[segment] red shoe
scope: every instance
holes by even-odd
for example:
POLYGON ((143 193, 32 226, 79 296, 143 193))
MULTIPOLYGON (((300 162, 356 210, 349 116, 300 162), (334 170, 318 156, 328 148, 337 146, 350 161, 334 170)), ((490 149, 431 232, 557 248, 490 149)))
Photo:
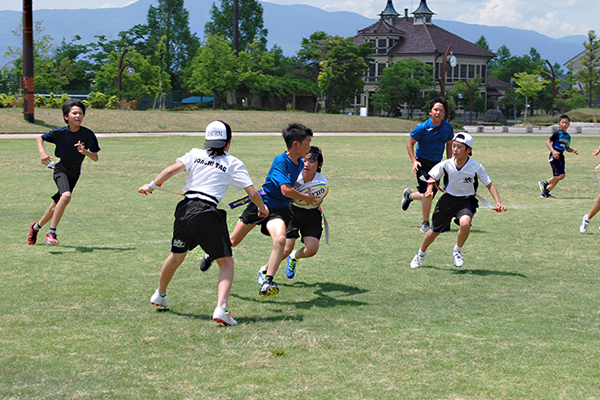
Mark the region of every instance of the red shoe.
POLYGON ((30 245, 32 245, 36 244, 38 231, 33 229, 33 226, 37 223, 35 222, 31 224, 28 239, 28 244, 30 245))
POLYGON ((45 238, 45 242, 49 244, 56 245, 60 244, 59 243, 55 233, 48 233, 45 238))

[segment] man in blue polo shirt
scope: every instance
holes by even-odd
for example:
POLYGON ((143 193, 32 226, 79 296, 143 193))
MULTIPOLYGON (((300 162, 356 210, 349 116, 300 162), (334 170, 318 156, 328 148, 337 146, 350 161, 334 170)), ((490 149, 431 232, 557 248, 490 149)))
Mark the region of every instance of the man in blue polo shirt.
POLYGON ((431 100, 429 104, 429 109, 430 119, 420 124, 413 130, 407 143, 407 148, 408 154, 412 162, 412 170, 416 175, 417 180, 418 192, 413 192, 408 188, 403 192, 402 208, 405 212, 413 200, 421 200, 423 221, 421 225, 421 232, 426 232, 430 230, 429 219, 432 202, 435 192, 433 197, 425 197, 423 196, 427 189, 428 171, 443 159, 444 147, 446 148, 446 154, 447 158, 451 158, 451 150, 453 135, 453 129, 451 124, 443 119, 448 108, 446 100, 440 96, 431 100), (415 152, 415 144, 418 144, 415 152))

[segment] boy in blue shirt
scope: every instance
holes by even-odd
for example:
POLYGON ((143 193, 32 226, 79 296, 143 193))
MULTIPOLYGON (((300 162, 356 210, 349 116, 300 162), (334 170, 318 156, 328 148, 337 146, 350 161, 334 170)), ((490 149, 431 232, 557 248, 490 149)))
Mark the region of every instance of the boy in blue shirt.
MULTIPOLYGON (((278 294, 279 290, 273 280, 283 256, 286 239, 286 227, 290 220, 291 216, 288 205, 295 199, 303 200, 312 205, 318 202, 313 195, 299 193, 295 188, 296 181, 304 166, 302 158, 306 157, 309 150, 313 132, 302 124, 292 123, 283 130, 282 135, 286 143, 287 150, 275 157, 263 186, 265 193, 262 200, 271 213, 266 217, 258 216, 258 209, 253 203, 249 203, 242 215, 230 237, 232 246, 237 246, 256 225, 261 225, 261 232, 272 238, 273 248, 267 264, 267 274, 259 292, 260 297, 265 297, 278 294)), ((205 272, 213 261, 207 253, 201 262, 200 269, 205 272)))
POLYGON ((407 148, 408 154, 412 162, 412 171, 416 174, 417 182, 418 192, 412 192, 408 187, 404 192, 401 207, 405 212, 413 200, 418 200, 422 202, 422 213, 423 221, 421 225, 421 232, 426 232, 430 230, 429 219, 433 197, 425 197, 424 194, 427 189, 427 179, 429 179, 428 173, 434 165, 442 161, 445 146, 447 159, 451 157, 451 149, 453 136, 453 129, 451 124, 444 120, 445 113, 448 108, 446 100, 440 96, 431 100, 429 104, 429 109, 430 119, 420 124, 413 130, 407 143, 407 148), (417 144, 416 153, 414 148, 415 144, 417 144))
POLYGON ((546 181, 539 181, 538 183, 541 193, 540 198, 554 198, 554 196, 550 195, 550 191, 562 180, 565 178, 565 164, 564 151, 571 152, 578 155, 578 150, 570 147, 571 136, 567 132, 567 130, 570 125, 570 119, 568 115, 561 115, 559 123, 559 130, 552 135, 547 141, 546 144, 550 152, 549 161, 551 165, 553 173, 552 177, 546 181))

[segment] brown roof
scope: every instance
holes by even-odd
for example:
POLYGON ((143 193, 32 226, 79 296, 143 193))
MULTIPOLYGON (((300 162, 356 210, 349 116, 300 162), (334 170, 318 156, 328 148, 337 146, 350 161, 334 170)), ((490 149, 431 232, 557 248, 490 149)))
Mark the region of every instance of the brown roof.
POLYGON ((416 55, 421 54, 444 53, 448 45, 452 45, 451 52, 455 55, 486 57, 493 58, 495 54, 455 35, 433 24, 426 24, 414 25, 414 18, 401 17, 396 19, 393 26, 391 26, 381 19, 374 24, 362 30, 358 31, 355 37, 355 43, 359 44, 365 41, 364 35, 378 35, 401 32, 402 36, 397 44, 389 51, 388 55, 416 55))
POLYGON ((508 90, 512 87, 511 83, 499 80, 488 76, 488 80, 487 84, 488 88, 493 88, 503 90, 508 90))

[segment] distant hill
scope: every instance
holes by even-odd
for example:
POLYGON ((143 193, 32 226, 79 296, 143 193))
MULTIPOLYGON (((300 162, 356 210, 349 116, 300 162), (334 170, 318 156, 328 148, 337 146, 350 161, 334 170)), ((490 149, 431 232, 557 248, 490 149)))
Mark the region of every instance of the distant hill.
MULTIPOLYGON (((366 27, 377 21, 352 12, 328 12, 318 8, 306 5, 281 5, 263 2, 265 27, 268 31, 268 41, 270 46, 276 44, 280 46, 286 55, 293 55, 299 50, 302 39, 307 38, 316 31, 321 30, 331 34, 345 37, 354 36, 358 30, 366 27)), ((43 21, 44 33, 52 36, 57 47, 64 37, 68 42, 76 35, 82 36, 82 44, 94 42, 96 35, 103 35, 110 39, 117 38, 118 32, 130 29, 135 24, 145 23, 149 6, 156 5, 156 0, 140 0, 135 3, 122 8, 64 10, 44 10, 34 11, 34 21, 43 21)), ((563 64, 583 50, 582 44, 587 38, 582 35, 554 39, 531 30, 517 29, 468 24, 434 18, 433 23, 467 40, 475 43, 483 34, 494 52, 504 43, 509 49, 512 55, 523 55, 528 53, 531 47, 535 47, 544 59, 563 64)), ((11 11, 0 11, 0 55, 4 55, 8 46, 19 47, 21 41, 11 33, 18 27, 21 16, 21 12, 11 11)), ((192 30, 201 38, 205 23, 210 19, 209 12, 214 0, 186 0, 186 6, 190 14, 190 25, 192 30)), ((0 58, 0 65, 7 61, 0 58)), ((381 0, 383 9, 385 1, 381 0)))

